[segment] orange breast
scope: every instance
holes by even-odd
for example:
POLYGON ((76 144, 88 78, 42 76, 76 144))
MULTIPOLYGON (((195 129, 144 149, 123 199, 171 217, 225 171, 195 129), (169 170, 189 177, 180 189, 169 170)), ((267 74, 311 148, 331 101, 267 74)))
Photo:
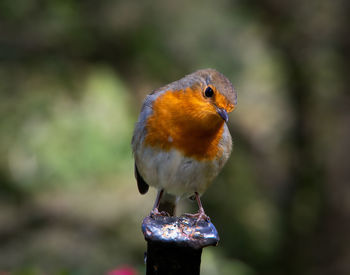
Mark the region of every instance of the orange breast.
POLYGON ((147 120, 146 124, 147 134, 145 140, 146 145, 168 151, 174 148, 182 152, 185 156, 194 158, 198 160, 211 160, 221 156, 222 152, 218 145, 224 129, 224 121, 217 115, 215 107, 207 101, 203 99, 202 94, 198 91, 189 88, 184 91, 170 91, 166 92, 157 98, 153 105, 153 113, 147 120))

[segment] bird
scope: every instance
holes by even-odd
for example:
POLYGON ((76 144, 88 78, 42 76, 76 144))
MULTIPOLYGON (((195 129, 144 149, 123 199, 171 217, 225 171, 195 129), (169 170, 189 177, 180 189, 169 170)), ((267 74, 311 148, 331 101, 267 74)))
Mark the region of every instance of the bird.
POLYGON ((237 104, 237 93, 229 79, 216 70, 208 68, 199 70, 187 75, 180 79, 153 91, 145 98, 134 130, 131 143, 134 159, 134 170, 139 192, 144 195, 149 189, 149 185, 158 189, 156 201, 149 215, 175 215, 175 208, 178 201, 183 198, 189 198, 196 199, 198 206, 198 214, 186 214, 199 219, 208 220, 201 202, 200 197, 206 190, 221 170, 229 158, 232 150, 232 139, 227 125, 228 119, 228 114, 234 110, 237 104))

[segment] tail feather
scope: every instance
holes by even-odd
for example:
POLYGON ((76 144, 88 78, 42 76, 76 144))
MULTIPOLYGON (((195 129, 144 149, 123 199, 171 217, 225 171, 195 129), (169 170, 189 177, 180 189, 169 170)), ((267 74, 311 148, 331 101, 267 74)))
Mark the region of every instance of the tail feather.
POLYGON ((136 163, 135 162, 134 167, 135 177, 137 181, 137 183, 138 189, 141 194, 143 194, 147 193, 147 192, 149 188, 149 186, 144 180, 140 174, 136 165, 136 163))

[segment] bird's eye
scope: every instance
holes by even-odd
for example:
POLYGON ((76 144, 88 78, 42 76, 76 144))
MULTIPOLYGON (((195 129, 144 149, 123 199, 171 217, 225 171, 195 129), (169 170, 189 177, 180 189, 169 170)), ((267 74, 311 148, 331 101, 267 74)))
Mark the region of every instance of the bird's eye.
POLYGON ((211 87, 207 87, 205 91, 205 96, 208 97, 212 97, 214 94, 214 92, 212 88, 211 87))

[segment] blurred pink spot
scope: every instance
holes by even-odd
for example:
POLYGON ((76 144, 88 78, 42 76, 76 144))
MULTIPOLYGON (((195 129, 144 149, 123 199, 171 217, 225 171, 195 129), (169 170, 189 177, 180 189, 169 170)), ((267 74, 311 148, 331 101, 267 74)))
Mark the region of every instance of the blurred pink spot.
POLYGON ((112 270, 107 273, 107 275, 136 275, 138 274, 137 270, 131 267, 125 266, 115 269, 112 270))

